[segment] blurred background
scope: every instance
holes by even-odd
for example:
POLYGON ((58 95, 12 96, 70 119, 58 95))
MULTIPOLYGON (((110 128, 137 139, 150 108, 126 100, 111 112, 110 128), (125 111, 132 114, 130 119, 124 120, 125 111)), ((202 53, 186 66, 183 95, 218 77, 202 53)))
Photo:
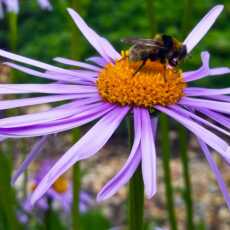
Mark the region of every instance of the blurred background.
MULTIPOLYGON (((95 51, 79 33, 66 11, 66 7, 74 7, 92 28, 111 41, 115 48, 119 51, 127 48, 120 42, 121 38, 130 36, 150 38, 156 33, 167 33, 182 41, 192 28, 211 7, 217 4, 224 4, 224 11, 208 34, 187 59, 182 69, 189 70, 196 69, 201 65, 200 52, 206 50, 211 52, 211 66, 230 66, 230 26, 230 0, 219 1, 209 0, 179 0, 175 1, 167 0, 128 0, 124 1, 120 0, 74 0, 50 0, 53 10, 49 11, 40 9, 36 0, 20 0, 20 10, 17 16, 16 29, 12 26, 10 17, 7 13, 1 20, 0 35, 0 48, 14 51, 19 54, 23 55, 49 63, 56 64, 52 59, 58 56, 83 60, 89 56, 95 54, 95 51)), ((33 163, 14 188, 10 187, 10 177, 12 170, 18 168, 36 140, 32 139, 1 143, 1 150, 10 156, 6 159, 0 159, 0 229, 71 229, 71 220, 69 212, 64 209, 60 203, 51 210, 48 203, 46 207, 36 207, 31 210, 25 207, 25 200, 33 190, 34 180, 40 167, 44 164, 44 159, 52 161, 56 159, 68 149, 74 142, 70 133, 64 133, 48 140, 43 152, 42 157, 33 163)), ((127 221, 127 188, 125 187, 109 200, 101 204, 96 204, 95 199, 97 193, 100 189, 121 167, 127 158, 128 152, 126 125, 123 124, 106 146, 94 157, 81 163, 82 173, 82 184, 81 188, 90 198, 90 202, 86 202, 87 207, 81 214, 82 230, 125 229, 127 221)), ((191 183, 195 229, 230 229, 230 213, 227 207, 206 161, 191 134, 187 140, 189 168, 191 183)), ((170 122, 171 158, 170 164, 178 229, 186 229, 186 217, 184 195, 183 170, 181 166, 177 127, 175 123, 170 122)), ((145 201, 145 229, 154 229, 158 227, 169 230, 167 208, 165 200, 164 174, 162 166, 161 152, 159 147, 158 156, 158 191, 154 199, 145 201)), ((1 65, 0 70, 0 82, 5 83, 14 81, 18 83, 26 82, 30 83, 41 82, 43 80, 19 73, 11 71, 8 67, 1 65)), ((195 83, 201 86, 210 87, 229 87, 230 80, 229 76, 204 79, 195 83)), ((230 179, 229 168, 216 157, 226 182, 230 187, 230 179)), ((24 113, 45 110, 46 106, 28 107, 20 113, 24 113)), ((82 127, 82 134, 91 126, 82 127)), ((70 181, 71 173, 66 175, 66 180, 70 181)))

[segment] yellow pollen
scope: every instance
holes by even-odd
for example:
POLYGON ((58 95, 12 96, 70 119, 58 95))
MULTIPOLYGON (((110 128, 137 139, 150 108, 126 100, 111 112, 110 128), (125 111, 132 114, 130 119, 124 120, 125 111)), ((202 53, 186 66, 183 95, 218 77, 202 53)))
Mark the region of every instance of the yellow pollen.
POLYGON ((67 179, 66 179, 62 176, 60 177, 56 180, 52 186, 53 189, 58 193, 65 193, 68 189, 69 184, 67 179))
POLYGON ((129 105, 149 108, 155 105, 160 105, 165 106, 174 104, 178 102, 184 94, 183 93, 183 89, 187 86, 183 79, 182 71, 171 68, 164 69, 164 65, 158 62, 147 61, 144 67, 139 72, 134 75, 135 72, 142 62, 141 61, 135 62, 128 61, 128 58, 123 57, 114 64, 110 63, 105 66, 100 73, 97 82, 97 87, 100 95, 105 101, 118 104, 122 106, 129 105))

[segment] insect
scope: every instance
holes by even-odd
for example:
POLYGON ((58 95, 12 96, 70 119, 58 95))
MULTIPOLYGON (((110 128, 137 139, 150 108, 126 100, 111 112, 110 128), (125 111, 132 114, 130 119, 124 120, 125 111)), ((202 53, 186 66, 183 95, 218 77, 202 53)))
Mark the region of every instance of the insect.
POLYGON ((168 35, 162 34, 157 34, 153 39, 133 38, 125 38, 120 41, 124 42, 124 43, 132 45, 128 52, 128 56, 129 60, 134 62, 137 61, 142 61, 141 65, 136 70, 133 75, 136 75, 144 66, 147 60, 156 61, 160 61, 163 65, 164 63, 164 69, 166 70, 167 63, 168 64, 174 67, 175 67, 185 58, 187 54, 187 50, 186 45, 183 44, 173 37, 168 35))

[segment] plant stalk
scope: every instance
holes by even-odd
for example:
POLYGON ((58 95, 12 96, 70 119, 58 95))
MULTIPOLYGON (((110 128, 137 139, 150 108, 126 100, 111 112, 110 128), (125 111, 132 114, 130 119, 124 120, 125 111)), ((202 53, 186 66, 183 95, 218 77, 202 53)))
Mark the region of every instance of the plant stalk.
POLYGON ((189 161, 187 149, 187 133, 185 129, 180 125, 178 125, 179 136, 180 146, 179 144, 180 150, 180 156, 182 165, 183 175, 184 186, 183 193, 183 197, 185 202, 186 208, 186 214, 187 218, 186 229, 191 230, 195 229, 194 228, 193 215, 193 209, 192 192, 192 188, 190 179, 189 166, 189 161))
MULTIPOLYGON (((143 230, 143 226, 144 210, 144 188, 141 169, 141 165, 140 164, 138 168, 131 179, 129 183, 128 204, 128 229, 131 230, 143 230)), ((133 122, 130 114, 127 119, 128 127, 129 146, 130 150, 132 145, 133 139, 133 122)))
POLYGON ((161 139, 162 155, 164 175, 165 190, 166 202, 167 209, 168 213, 170 228, 172 230, 177 230, 177 226, 175 210, 174 203, 174 194, 172 185, 171 181, 172 181, 171 177, 170 160, 170 148, 169 129, 169 125, 168 118, 163 114, 162 113, 160 119, 161 139))

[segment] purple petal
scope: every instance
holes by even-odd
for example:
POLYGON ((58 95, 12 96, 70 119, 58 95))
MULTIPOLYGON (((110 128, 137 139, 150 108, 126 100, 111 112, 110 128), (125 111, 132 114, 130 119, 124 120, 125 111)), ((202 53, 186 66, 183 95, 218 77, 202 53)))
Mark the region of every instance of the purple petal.
POLYGON ((48 196, 52 198, 53 200, 58 202, 65 211, 65 212, 69 212, 71 208, 71 200, 68 199, 68 196, 66 196, 66 191, 65 193, 61 193, 61 194, 56 192, 56 191, 51 188, 51 189, 48 190, 47 195, 48 196))
POLYGON ((185 97, 183 97, 178 103, 185 106, 190 106, 196 108, 205 108, 210 109, 216 111, 222 112, 223 113, 230 114, 230 103, 217 101, 212 100, 200 99, 185 97))
POLYGON ((51 11, 52 10, 52 6, 48 0, 38 0, 38 2, 40 6, 43 10, 47 10, 51 11))
POLYGON ((230 160, 230 148, 228 144, 223 140, 216 135, 200 125, 192 120, 186 117, 175 112, 168 108, 160 106, 155 106, 155 108, 173 118, 179 122, 198 137, 201 139, 208 145, 214 149, 218 152, 225 158, 228 160, 230 160))
POLYGON ((118 107, 107 114, 99 121, 74 145, 65 153, 51 169, 49 172, 40 183, 34 192, 30 203, 34 204, 49 188, 54 182, 58 178, 75 163, 80 160, 85 159, 92 156, 96 153, 105 145, 108 140, 112 135, 119 125, 122 120, 129 110, 129 107, 118 107))
POLYGON ((230 209, 230 198, 228 190, 225 184, 220 171, 219 170, 217 165, 213 159, 209 150, 207 146, 202 140, 198 139, 198 141, 203 152, 209 164, 211 169, 215 176, 220 189, 223 194, 225 200, 229 209, 230 209))
POLYGON ((229 130, 230 128, 230 119, 227 117, 221 114, 207 109, 201 108, 197 108, 196 110, 202 113, 208 117, 215 121, 221 125, 228 128, 229 130))
POLYGON ((5 3, 6 8, 7 12, 11 13, 15 13, 18 14, 19 10, 19 1, 17 0, 4 0, 1 2, 5 3))
POLYGON ((37 93, 56 94, 80 94, 97 93, 98 91, 96 87, 94 86, 71 85, 69 85, 71 84, 0 84, 0 94, 16 94, 33 93, 37 93))
POLYGON ((97 72, 101 70, 101 68, 94 65, 93 65, 86 63, 73 60, 65 58, 60 57, 56 57, 55 59, 54 57, 54 60, 63 64, 66 64, 67 65, 80 67, 88 70, 92 70, 97 72))
POLYGON ((210 98, 216 100, 225 101, 226 102, 230 102, 230 96, 222 95, 213 95, 215 96, 211 95, 206 96, 204 97, 210 98))
POLYGON ((36 159, 40 154, 43 149, 45 142, 48 140, 48 136, 43 136, 45 137, 40 138, 34 145, 24 161, 23 162, 18 169, 17 169, 12 178, 12 183, 13 185, 16 181, 21 175, 28 167, 32 161, 36 159))
POLYGON ((134 142, 132 147, 131 152, 125 164, 122 168, 101 190, 97 196, 97 201, 102 201, 107 199, 117 192, 120 188, 121 187, 126 184, 133 175, 141 161, 140 143, 141 137, 141 118, 140 109, 138 108, 134 108, 134 127, 135 133, 134 142))
POLYGON ((185 116, 190 117, 195 120, 206 125, 215 129, 224 134, 228 136, 230 136, 230 133, 224 129, 220 128, 220 127, 215 125, 208 121, 200 117, 193 113, 186 110, 181 107, 176 105, 173 105, 168 107, 181 114, 187 115, 185 116))
POLYGON ((122 57, 121 56, 114 48, 108 40, 102 37, 99 38, 102 40, 100 40, 103 47, 108 55, 114 60, 118 60, 122 57))
POLYGON ((62 101, 74 99, 80 98, 83 96, 76 94, 70 94, 68 95, 59 95, 45 96, 37 97, 22 99, 5 100, 1 100, 0 103, 0 110, 3 110, 8 109, 21 107, 35 105, 48 103, 62 101))
POLYGON ((97 73, 93 72, 90 73, 83 71, 80 73, 75 72, 70 70, 67 70, 71 72, 65 73, 50 70, 45 72, 46 73, 41 72, 19 65, 12 63, 6 62, 5 64, 13 68, 28 74, 34 76, 42 78, 54 80, 63 82, 76 83, 80 83, 83 81, 91 81, 95 82, 95 78, 97 75, 97 73))
POLYGON ((79 14, 72 9, 68 9, 68 11, 75 23, 85 37, 97 51, 103 58, 109 62, 111 62, 110 58, 113 58, 111 59, 115 60, 120 58, 120 56, 114 49, 110 43, 96 33, 89 27, 88 26, 80 16, 79 14))
POLYGON ((225 74, 230 73, 230 68, 225 67, 217 68, 211 68, 210 70, 209 64, 210 54, 206 51, 204 52, 202 52, 201 55, 202 65, 198 70, 186 72, 184 74, 184 78, 185 82, 188 82, 197 80, 208 76, 217 75, 221 75, 225 74))
POLYGON ((92 56, 94 57, 87 58, 86 61, 89 61, 98 65, 101 67, 103 67, 107 64, 110 62, 108 62, 101 57, 97 56, 92 56))
POLYGON ((94 106, 85 107, 83 112, 78 113, 77 115, 62 119, 54 121, 44 123, 36 125, 26 125, 18 127, 9 127, 0 128, 0 132, 2 136, 3 135, 7 137, 16 138, 29 137, 36 136, 40 136, 57 133, 61 132, 78 127, 82 125, 90 122, 104 115, 113 109, 116 106, 111 106, 110 104, 102 103, 101 105, 99 104, 94 106))
POLYGON ((62 68, 47 64, 36 60, 32 59, 19 55, 0 49, 0 56, 1 56, 6 58, 17 62, 26 64, 34 66, 43 69, 58 72, 63 73, 70 74, 73 72, 62 68))
POLYGON ((33 125, 50 121, 54 121, 60 119, 67 118, 73 115, 80 113, 89 109, 88 105, 100 101, 99 99, 95 98, 91 98, 89 99, 84 99, 64 104, 65 105, 58 106, 47 111, 30 114, 23 115, 10 117, 6 118, 0 119, 0 126, 3 127, 13 127, 29 125, 33 125))
POLYGON ((0 142, 1 142, 7 139, 8 138, 4 136, 0 136, 0 142))
POLYGON ((201 88, 197 87, 189 87, 184 89, 184 92, 186 96, 208 96, 212 95, 216 96, 217 95, 230 94, 230 88, 216 89, 201 88))
POLYGON ((153 117, 151 120, 152 124, 152 128, 154 139, 156 139, 157 130, 158 122, 158 117, 153 117))
POLYGON ((152 198, 156 192, 157 190, 157 176, 156 167, 157 169, 156 160, 156 152, 153 134, 151 119, 148 110, 142 108, 140 112, 141 114, 142 127, 141 142, 142 166, 142 172, 145 189, 145 192, 148 198, 152 198))
POLYGON ((202 39, 212 26, 216 20, 217 18, 223 10, 224 6, 222 5, 218 5, 214 7, 200 20, 200 21, 193 29, 184 41, 183 44, 185 44, 187 48, 187 52, 189 53, 199 42, 202 39))

